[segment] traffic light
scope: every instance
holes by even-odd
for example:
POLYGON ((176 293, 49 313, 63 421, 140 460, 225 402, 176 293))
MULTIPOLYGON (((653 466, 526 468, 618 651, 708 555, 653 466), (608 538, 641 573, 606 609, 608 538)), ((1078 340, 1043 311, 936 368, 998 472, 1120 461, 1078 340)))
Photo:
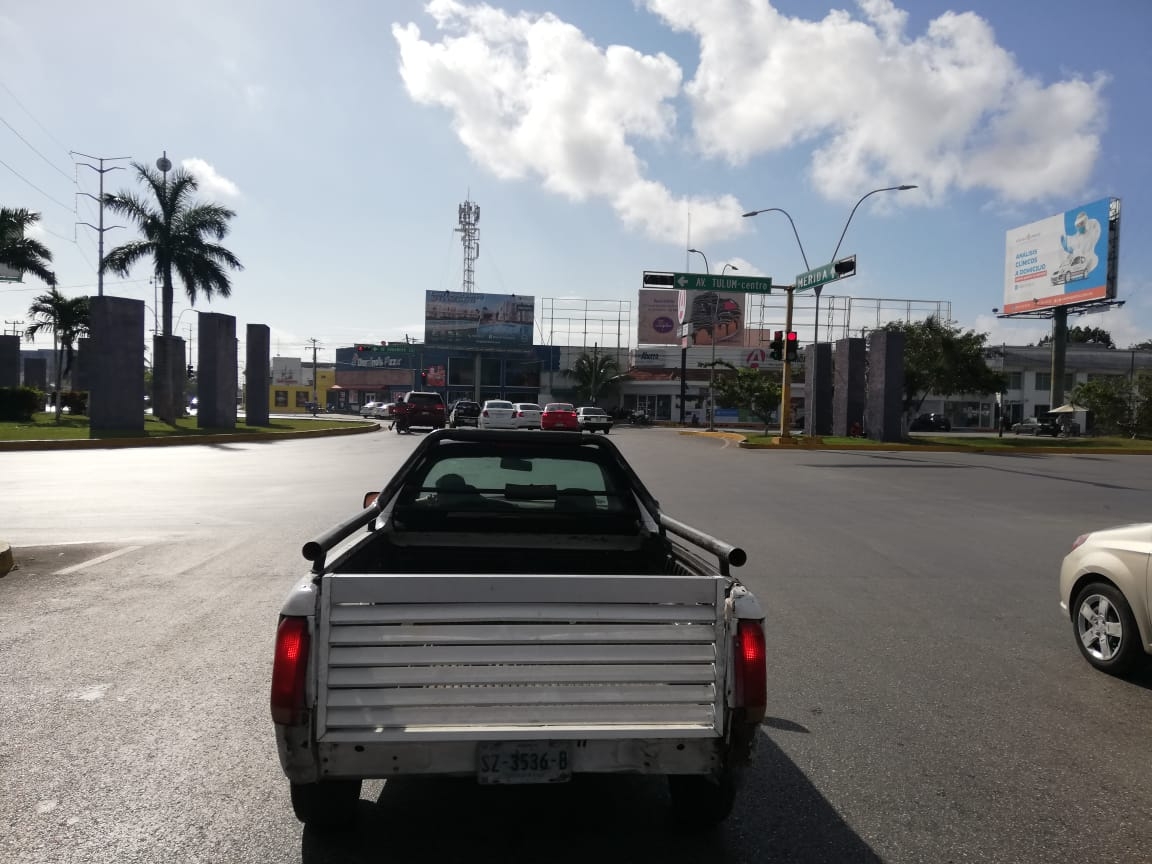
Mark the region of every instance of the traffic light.
POLYGON ((784 331, 774 331, 774 337, 770 343, 770 350, 769 355, 771 359, 778 361, 783 360, 784 342, 783 337, 784 331))
POLYGON ((195 380, 195 370, 193 365, 190 362, 187 366, 186 372, 188 380, 195 380))
POLYGON ((421 380, 422 386, 427 384, 428 374, 428 370, 424 368, 421 372, 421 380))
POLYGON ((786 335, 786 359, 790 362, 796 361, 798 357, 798 335, 796 331, 788 331, 786 335))

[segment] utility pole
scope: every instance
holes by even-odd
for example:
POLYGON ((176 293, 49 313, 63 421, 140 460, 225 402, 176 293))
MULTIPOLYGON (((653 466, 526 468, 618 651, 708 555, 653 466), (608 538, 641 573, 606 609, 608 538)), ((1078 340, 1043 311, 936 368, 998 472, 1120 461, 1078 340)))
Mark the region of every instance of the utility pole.
POLYGON ((99 162, 99 168, 87 162, 80 162, 76 164, 88 167, 99 174, 99 198, 88 193, 80 192, 75 194, 87 196, 97 201, 99 205, 99 225, 95 226, 87 222, 79 222, 97 231, 98 235, 98 296, 103 297, 104 263, 104 233, 115 228, 121 228, 125 226, 104 226, 104 174, 114 170, 124 170, 122 166, 105 167, 104 162, 121 161, 127 160, 131 157, 95 157, 75 151, 70 151, 70 155, 83 157, 99 162))
POLYGON ((311 338, 307 340, 311 345, 313 356, 313 404, 318 406, 317 359, 317 354, 319 342, 316 338, 311 338))

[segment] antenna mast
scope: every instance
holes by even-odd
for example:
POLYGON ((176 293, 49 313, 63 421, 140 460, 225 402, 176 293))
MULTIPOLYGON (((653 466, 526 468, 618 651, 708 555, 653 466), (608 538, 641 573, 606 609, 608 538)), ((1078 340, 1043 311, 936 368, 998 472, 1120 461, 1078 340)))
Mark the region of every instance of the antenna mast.
POLYGON ((480 207, 471 201, 467 200, 458 206, 458 219, 459 227, 455 230, 462 235, 462 242, 464 249, 464 261, 462 287, 463 292, 469 294, 474 293, 475 281, 474 271, 476 260, 479 254, 478 223, 480 216, 480 207))

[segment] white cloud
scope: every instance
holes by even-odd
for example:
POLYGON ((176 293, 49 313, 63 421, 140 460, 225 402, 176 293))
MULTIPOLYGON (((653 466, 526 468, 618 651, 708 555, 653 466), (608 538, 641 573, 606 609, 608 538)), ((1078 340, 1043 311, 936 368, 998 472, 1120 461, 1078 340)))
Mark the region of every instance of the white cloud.
POLYGON ((502 179, 540 178, 545 188, 575 200, 606 199, 625 224, 661 241, 681 243, 691 210, 692 238, 703 243, 749 229, 737 217, 742 208, 732 195, 682 196, 650 177, 635 148, 640 141, 678 148, 673 100, 688 96, 696 147, 703 156, 739 166, 761 155, 811 145, 810 173, 816 189, 829 199, 852 200, 864 190, 902 183, 919 184, 922 192, 899 200, 938 203, 957 190, 987 189, 1005 204, 1079 193, 1088 182, 1099 151, 1104 118, 1103 78, 1070 78, 1048 84, 1029 76, 998 42, 989 23, 973 13, 943 13, 920 35, 907 34, 907 14, 891 0, 856 0, 856 14, 835 9, 819 21, 786 16, 764 0, 643 0, 643 5, 672 29, 695 35, 701 52, 693 79, 685 84, 678 64, 663 53, 650 55, 620 44, 601 47, 554 14, 511 14, 492 6, 455 0, 430 0, 426 8, 440 34, 439 41, 423 38, 417 24, 393 25, 403 79, 413 101, 450 109, 458 136, 476 162, 502 179))
POLYGON ((932 21, 922 36, 906 35, 907 15, 890 0, 857 0, 862 18, 836 10, 818 22, 789 17, 774 9, 767 0, 720 0, 706 5, 693 0, 645 0, 647 7, 675 29, 695 33, 700 43, 700 65, 685 89, 694 107, 694 130, 703 153, 739 164, 756 156, 812 141, 811 175, 818 189, 829 198, 850 200, 864 190, 904 182, 919 184, 929 201, 940 201, 952 190, 985 188, 1007 201, 1028 201, 1080 191, 1088 181, 1099 149, 1104 116, 1103 77, 1059 81, 1046 86, 1020 69, 1010 53, 997 44, 991 26, 976 14, 947 12, 932 21))
POLYGON ((234 199, 240 197, 240 191, 237 185, 231 180, 218 173, 213 165, 200 158, 182 159, 181 165, 184 169, 194 175, 198 183, 200 191, 207 197, 213 199, 234 199))
POLYGON ((474 160, 497 176, 509 179, 539 177, 546 189, 580 202, 591 198, 607 200, 625 224, 659 240, 682 243, 690 210, 694 242, 747 230, 739 223, 740 205, 733 196, 678 198, 667 187, 644 177, 645 167, 633 147, 634 140, 670 140, 676 118, 669 102, 680 92, 681 72, 677 64, 664 54, 646 55, 626 46, 598 47, 574 27, 551 15, 510 14, 485 5, 467 6, 457 0, 432 0, 426 8, 444 35, 440 42, 425 41, 415 23, 392 28, 401 52, 401 74, 411 97, 417 102, 444 106, 453 112, 457 133, 474 160))

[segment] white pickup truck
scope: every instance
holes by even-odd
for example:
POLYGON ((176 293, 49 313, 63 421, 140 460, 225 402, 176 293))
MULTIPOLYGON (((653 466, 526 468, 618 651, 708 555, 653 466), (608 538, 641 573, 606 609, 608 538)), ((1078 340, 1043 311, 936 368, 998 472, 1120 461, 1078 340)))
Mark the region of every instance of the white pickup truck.
POLYGON ((729 571, 745 562, 745 552, 668 517, 607 438, 521 431, 442 430, 426 436, 383 491, 366 495, 364 510, 303 548, 313 570, 294 586, 280 614, 272 677, 271 708, 281 762, 298 819, 320 830, 340 827, 353 815, 363 779, 418 775, 473 776, 480 784, 557 783, 582 773, 667 774, 673 807, 681 824, 712 825, 728 816, 765 711, 767 682, 763 614, 755 598, 729 571))

